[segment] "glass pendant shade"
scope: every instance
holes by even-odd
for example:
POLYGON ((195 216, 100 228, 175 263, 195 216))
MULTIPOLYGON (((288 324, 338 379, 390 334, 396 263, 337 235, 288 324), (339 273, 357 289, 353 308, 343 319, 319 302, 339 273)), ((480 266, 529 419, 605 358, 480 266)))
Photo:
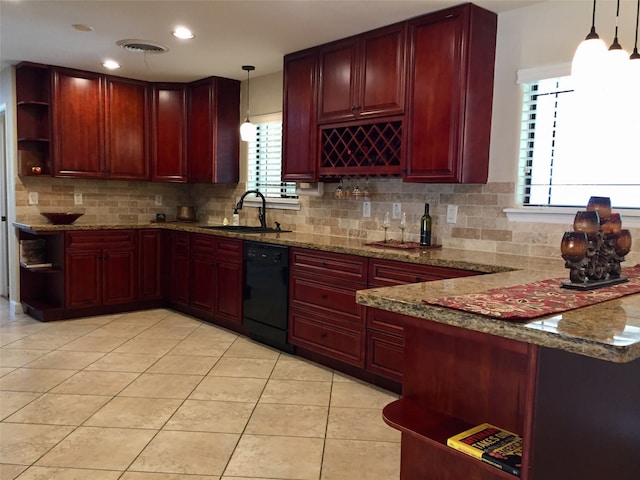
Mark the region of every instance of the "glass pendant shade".
POLYGON ((600 75, 607 52, 607 47, 604 41, 597 36, 594 38, 587 38, 580 43, 573 57, 571 72, 573 77, 584 78, 594 75, 600 75))
POLYGON ((240 132, 241 140, 247 142, 251 142, 255 141, 256 137, 256 125, 252 124, 247 116, 244 123, 240 127, 240 132))
POLYGON ((251 65, 243 65, 242 69, 247 72, 247 108, 245 121, 241 124, 240 129, 240 136, 242 141, 249 142, 254 142, 256 139, 257 129, 256 125, 251 123, 249 117, 250 85, 249 81, 250 81, 249 75, 251 71, 255 70, 255 67, 251 65))
POLYGON ((582 90, 589 94, 595 89, 599 89, 607 52, 607 47, 604 41, 599 38, 595 28, 596 0, 593 3, 592 20, 592 25, 589 33, 583 41, 579 45, 574 55, 572 63, 571 74, 574 80, 577 91, 582 90))

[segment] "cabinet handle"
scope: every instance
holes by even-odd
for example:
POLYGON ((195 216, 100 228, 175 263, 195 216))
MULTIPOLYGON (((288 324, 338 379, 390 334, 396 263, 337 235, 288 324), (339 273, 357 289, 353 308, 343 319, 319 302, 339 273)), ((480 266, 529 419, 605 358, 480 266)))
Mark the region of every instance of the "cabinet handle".
POLYGON ((352 114, 356 112, 356 111, 361 109, 361 106, 359 105, 352 105, 351 110, 351 112, 352 114))

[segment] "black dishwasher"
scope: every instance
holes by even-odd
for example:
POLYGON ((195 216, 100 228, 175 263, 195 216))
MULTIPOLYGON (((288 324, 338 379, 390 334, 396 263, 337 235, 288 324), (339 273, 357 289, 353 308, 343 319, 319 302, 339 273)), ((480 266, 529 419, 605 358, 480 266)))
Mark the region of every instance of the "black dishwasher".
POLYGON ((294 346, 287 342, 288 307, 289 263, 289 247, 257 242, 244 241, 244 268, 243 325, 250 337, 261 342, 290 353, 294 352, 294 346))

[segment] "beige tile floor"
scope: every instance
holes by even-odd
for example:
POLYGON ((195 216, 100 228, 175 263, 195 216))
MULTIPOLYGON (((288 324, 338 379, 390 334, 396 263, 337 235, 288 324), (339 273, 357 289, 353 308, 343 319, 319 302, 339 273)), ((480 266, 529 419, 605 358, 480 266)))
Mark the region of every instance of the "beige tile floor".
POLYGON ((263 346, 237 334, 169 310, 162 309, 57 322, 41 323, 21 314, 10 318, 7 300, 0 299, 0 479, 43 480, 394 480, 399 478, 400 435, 381 421, 381 408, 398 396, 300 358, 263 346))

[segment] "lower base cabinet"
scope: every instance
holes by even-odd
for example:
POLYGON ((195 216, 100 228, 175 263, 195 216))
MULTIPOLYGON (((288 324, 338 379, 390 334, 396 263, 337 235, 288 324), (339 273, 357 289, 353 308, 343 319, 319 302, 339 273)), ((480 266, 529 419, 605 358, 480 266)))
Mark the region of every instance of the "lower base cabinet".
POLYGON ((70 309, 96 307, 120 304, 133 304, 137 298, 137 257, 136 232, 132 230, 119 230, 115 231, 70 231, 65 233, 65 308, 70 309))

